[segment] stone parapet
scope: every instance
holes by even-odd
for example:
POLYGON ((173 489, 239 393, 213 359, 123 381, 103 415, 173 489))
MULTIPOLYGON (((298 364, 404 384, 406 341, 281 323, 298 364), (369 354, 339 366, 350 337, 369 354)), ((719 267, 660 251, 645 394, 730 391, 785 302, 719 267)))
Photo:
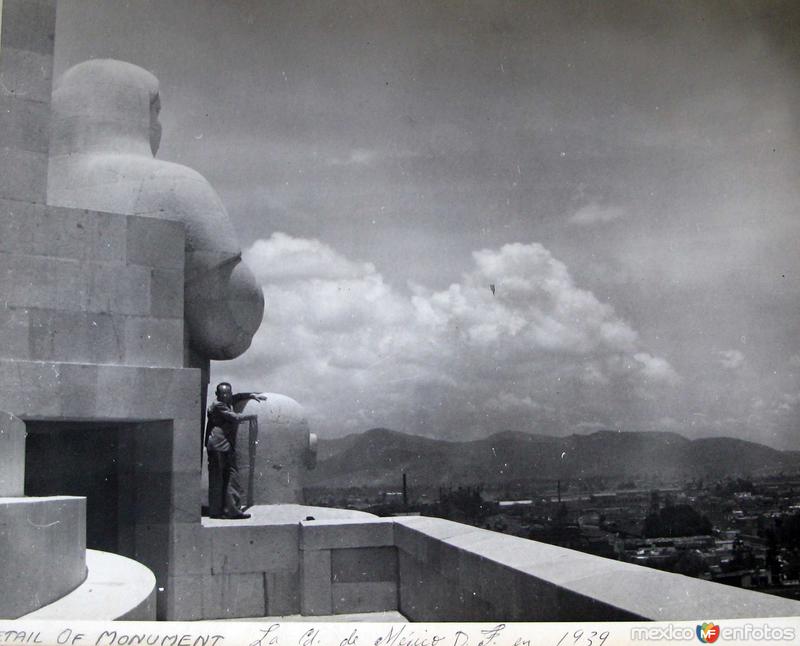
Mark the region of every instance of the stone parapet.
POLYGON ((294 615, 321 616, 398 610, 413 621, 538 621, 679 620, 747 618, 800 615, 799 602, 603 558, 437 518, 423 517, 377 518, 342 510, 286 505, 254 506, 252 518, 244 521, 203 520, 202 526, 188 524, 172 526, 171 573, 166 585, 168 618, 185 620, 294 615), (311 515, 319 520, 302 520, 311 515))
POLYGON ((617 561, 436 518, 411 517, 395 519, 395 543, 398 550, 399 572, 399 610, 412 621, 507 621, 694 620, 711 617, 719 619, 800 615, 800 602, 617 561))
POLYGON ((394 534, 394 524, 391 519, 368 519, 304 521, 300 523, 301 583, 301 612, 305 615, 347 614, 396 610, 398 606, 398 568, 394 534))
POLYGON ((166 583, 167 617, 180 620, 295 615, 301 613, 301 597, 309 603, 309 592, 302 589, 304 559, 326 558, 330 566, 321 573, 310 570, 310 560, 306 565, 306 579, 311 587, 329 591, 325 603, 339 612, 365 604, 364 597, 370 600, 391 597, 390 607, 396 608, 396 556, 391 537, 391 521, 357 511, 289 504, 258 505, 250 509, 251 518, 237 521, 204 518, 201 525, 188 523, 172 526, 170 559, 173 575, 166 583), (306 544, 307 550, 301 549, 302 533, 318 533, 308 528, 316 522, 330 539, 317 535, 313 546, 306 544), (348 533, 350 548, 331 549, 331 545, 341 545, 341 536, 348 533), (365 525, 376 525, 376 535, 364 530, 365 525), (305 521, 309 516, 320 520, 305 521))

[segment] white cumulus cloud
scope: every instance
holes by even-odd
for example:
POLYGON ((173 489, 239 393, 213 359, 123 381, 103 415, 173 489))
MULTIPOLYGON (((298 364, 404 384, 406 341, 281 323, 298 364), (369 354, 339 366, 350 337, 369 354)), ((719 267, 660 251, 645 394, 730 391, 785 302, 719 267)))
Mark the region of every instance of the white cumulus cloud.
POLYGON ((634 355, 634 359, 642 365, 641 371, 644 376, 651 379, 673 383, 678 382, 678 375, 666 360, 662 358, 653 356, 645 352, 639 352, 634 355))
POLYGON ((666 359, 649 354, 630 325, 590 292, 576 286, 566 266, 541 245, 516 243, 472 253, 472 267, 447 289, 433 290, 419 284, 400 289, 387 283, 372 263, 350 260, 322 242, 279 234, 257 241, 244 254, 264 288, 266 317, 248 352, 233 362, 214 364, 215 378, 229 378, 237 387, 283 392, 301 401, 320 432, 332 435, 384 426, 434 435, 477 435, 504 429, 568 432, 588 423, 625 424, 621 410, 631 410, 630 400, 653 400, 643 388, 670 388, 679 378, 666 359))
POLYGON ((276 231, 269 239, 259 239, 243 253, 243 257, 262 285, 279 281, 303 279, 350 279, 374 273, 374 266, 368 263, 358 263, 349 260, 326 245, 317 240, 292 237, 276 231))

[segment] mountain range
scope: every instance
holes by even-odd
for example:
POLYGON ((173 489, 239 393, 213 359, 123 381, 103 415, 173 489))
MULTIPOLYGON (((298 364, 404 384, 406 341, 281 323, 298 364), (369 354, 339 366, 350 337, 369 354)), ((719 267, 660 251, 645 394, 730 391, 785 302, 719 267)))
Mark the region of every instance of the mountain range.
POLYGON ((479 440, 451 441, 434 439, 376 427, 365 432, 328 440, 320 440, 317 468, 309 474, 308 485, 341 488, 353 486, 398 486, 403 472, 416 485, 500 484, 520 480, 543 480, 591 478, 632 479, 654 477, 665 479, 717 479, 726 477, 792 473, 800 470, 800 452, 777 450, 761 444, 727 437, 708 438, 691 440, 673 432, 633 432, 599 431, 588 434, 559 437, 504 431, 479 440))

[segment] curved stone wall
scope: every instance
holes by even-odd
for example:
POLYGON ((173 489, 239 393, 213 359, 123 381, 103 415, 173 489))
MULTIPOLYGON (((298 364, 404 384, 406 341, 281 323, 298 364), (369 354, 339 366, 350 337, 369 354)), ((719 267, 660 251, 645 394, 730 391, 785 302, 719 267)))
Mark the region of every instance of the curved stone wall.
POLYGON ((0 618, 15 618, 33 611, 62 597, 80 585, 86 576, 85 519, 85 498, 64 496, 41 498, 0 498, 0 609, 0 618))
POLYGON ((24 619, 49 620, 62 619, 104 621, 122 620, 127 621, 156 621, 156 580, 153 572, 137 561, 114 554, 95 550, 86 550, 87 577, 84 582, 67 595, 25 616, 24 619))

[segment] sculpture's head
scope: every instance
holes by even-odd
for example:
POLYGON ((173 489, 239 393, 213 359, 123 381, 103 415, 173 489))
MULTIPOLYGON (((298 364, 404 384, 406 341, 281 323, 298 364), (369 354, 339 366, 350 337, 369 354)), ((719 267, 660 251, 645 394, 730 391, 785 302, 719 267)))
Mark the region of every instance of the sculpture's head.
POLYGON ((94 59, 77 64, 65 72, 55 84, 52 97, 53 133, 51 140, 51 153, 56 155, 77 152, 123 152, 156 155, 161 137, 159 83, 154 75, 140 67, 126 62, 108 59, 94 59))

